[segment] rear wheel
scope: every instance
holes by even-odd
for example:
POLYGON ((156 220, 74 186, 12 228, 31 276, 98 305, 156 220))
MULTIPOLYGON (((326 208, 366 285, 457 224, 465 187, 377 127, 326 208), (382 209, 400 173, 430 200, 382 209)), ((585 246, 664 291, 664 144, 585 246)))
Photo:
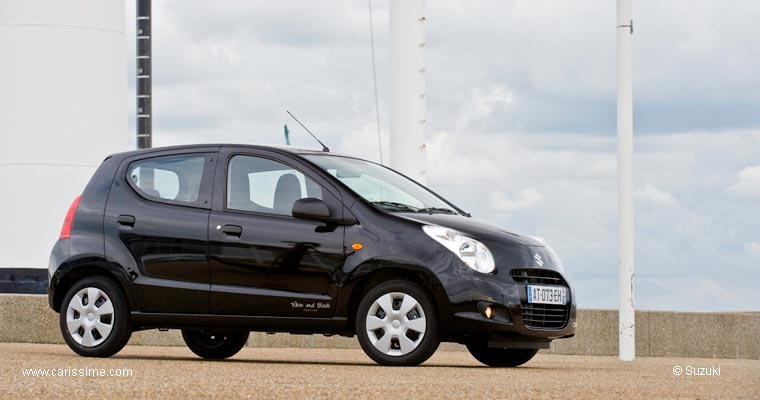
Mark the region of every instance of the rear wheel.
POLYGON ((70 348, 80 355, 90 357, 108 357, 120 351, 127 343, 131 335, 128 304, 120 286, 112 280, 101 276, 94 276, 85 278, 74 284, 68 291, 63 300, 60 312, 60 326, 64 339, 70 348))
POLYGON ((365 295, 359 306, 356 318, 356 331, 361 346, 367 355, 380 365, 399 366, 408 366, 417 365, 428 359, 436 350, 439 344, 436 314, 430 297, 419 285, 406 281, 397 280, 380 284, 365 295))
POLYGON ((182 329, 182 335, 184 340, 189 349, 198 356, 208 359, 226 359, 238 353, 246 344, 250 333, 237 331, 229 332, 211 332, 196 330, 182 329))
POLYGON ((516 367, 526 363, 532 359, 537 353, 539 349, 513 349, 489 348, 484 340, 483 341, 471 342, 466 345, 471 355, 483 364, 493 367, 516 367))

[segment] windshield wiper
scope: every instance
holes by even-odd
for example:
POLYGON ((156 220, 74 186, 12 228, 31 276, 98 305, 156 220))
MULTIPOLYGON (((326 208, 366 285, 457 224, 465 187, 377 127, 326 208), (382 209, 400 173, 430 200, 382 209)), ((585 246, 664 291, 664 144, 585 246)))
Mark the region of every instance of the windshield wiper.
POLYGON ((427 213, 432 214, 436 213, 457 214, 459 214, 457 212, 453 210, 448 208, 432 207, 429 207, 425 208, 421 208, 416 210, 416 212, 421 213, 427 213))
POLYGON ((371 203, 375 205, 393 207, 400 210, 406 211, 417 212, 419 209, 416 207, 402 203, 389 201, 372 201, 371 203))

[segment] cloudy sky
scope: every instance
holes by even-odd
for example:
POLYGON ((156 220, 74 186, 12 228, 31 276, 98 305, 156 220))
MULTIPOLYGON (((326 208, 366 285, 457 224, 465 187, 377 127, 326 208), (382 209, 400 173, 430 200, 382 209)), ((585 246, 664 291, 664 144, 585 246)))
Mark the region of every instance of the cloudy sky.
MULTIPOLYGON (((561 256, 583 307, 616 308, 617 300, 616 144, 615 137, 616 57, 615 1, 483 1, 427 0, 428 184, 462 208, 518 232, 546 237, 561 256)), ((760 1, 634 0, 634 107, 636 211, 636 306, 641 309, 699 311, 760 309, 760 92, 760 25, 760 1)), ((207 142, 283 143, 282 124, 290 124, 293 144, 312 147, 314 143, 288 119, 285 110, 293 111, 334 150, 379 160, 372 80, 368 1, 236 1, 164 0, 154 2, 154 145, 207 142)), ((381 129, 387 146, 389 85, 388 0, 373 0, 381 129)), ((134 2, 127 2, 128 12, 134 14, 134 2)))

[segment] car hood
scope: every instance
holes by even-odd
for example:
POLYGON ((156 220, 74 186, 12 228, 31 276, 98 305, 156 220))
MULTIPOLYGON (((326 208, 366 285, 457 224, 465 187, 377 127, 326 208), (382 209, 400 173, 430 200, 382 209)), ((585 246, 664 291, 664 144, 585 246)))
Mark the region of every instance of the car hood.
POLYGON ((425 225, 439 225, 457 230, 480 241, 489 242, 495 241, 503 243, 514 244, 526 246, 543 247, 542 243, 528 236, 525 236, 506 230, 495 225, 460 215, 438 213, 434 214, 416 213, 395 213, 394 215, 425 225))

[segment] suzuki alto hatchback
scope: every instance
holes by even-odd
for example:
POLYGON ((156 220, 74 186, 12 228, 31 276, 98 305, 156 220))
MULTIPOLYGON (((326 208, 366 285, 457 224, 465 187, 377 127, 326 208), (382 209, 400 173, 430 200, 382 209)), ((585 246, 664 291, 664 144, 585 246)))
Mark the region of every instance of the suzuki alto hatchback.
POLYGON ((188 347, 201 358, 222 359, 235 355, 246 343, 250 331, 355 336, 368 357, 383 365, 416 365, 430 358, 441 341, 464 343, 475 358, 490 366, 519 366, 555 339, 573 336, 575 329, 575 299, 558 258, 546 243, 478 221, 436 193, 386 166, 348 156, 314 150, 244 145, 192 145, 127 152, 107 157, 69 210, 50 258, 49 305, 60 314, 60 327, 66 343, 81 356, 107 357, 121 350, 134 330, 179 328, 188 347))

